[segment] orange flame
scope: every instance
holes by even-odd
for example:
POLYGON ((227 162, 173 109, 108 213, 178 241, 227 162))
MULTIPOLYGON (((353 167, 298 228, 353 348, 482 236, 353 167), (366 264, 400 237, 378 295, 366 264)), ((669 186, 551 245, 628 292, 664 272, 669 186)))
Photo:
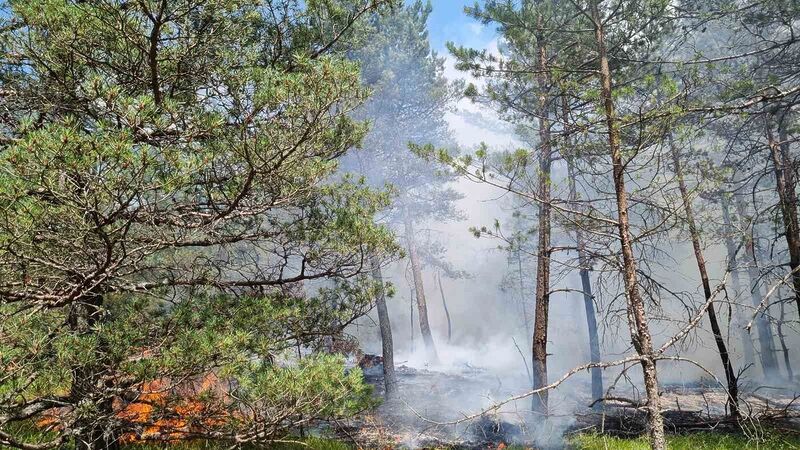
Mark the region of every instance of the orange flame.
POLYGON ((127 443, 145 440, 157 440, 174 441, 187 438, 191 433, 196 433, 203 429, 224 424, 226 414, 223 408, 218 408, 220 405, 198 400, 199 396, 206 393, 225 396, 223 384, 215 374, 209 373, 198 382, 185 383, 180 386, 171 386, 168 380, 161 379, 143 383, 137 400, 120 406, 117 417, 127 422, 142 425, 142 430, 138 433, 131 432, 123 435, 120 441, 127 443))

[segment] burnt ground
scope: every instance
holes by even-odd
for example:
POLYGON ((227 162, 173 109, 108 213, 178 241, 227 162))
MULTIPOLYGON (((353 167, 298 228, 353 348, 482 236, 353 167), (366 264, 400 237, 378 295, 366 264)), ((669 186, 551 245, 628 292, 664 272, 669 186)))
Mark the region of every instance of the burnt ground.
MULTIPOLYGON (((528 399, 507 405, 499 412, 486 415, 474 420, 453 425, 443 423, 457 420, 526 390, 512 380, 503 380, 495 374, 470 366, 444 372, 399 366, 397 371, 400 394, 398 399, 382 403, 379 407, 345 423, 336 424, 335 430, 340 437, 354 442, 364 448, 442 448, 473 449, 502 448, 506 445, 516 444, 539 449, 557 449, 566 447, 564 436, 581 432, 598 432, 618 436, 636 436, 645 433, 646 415, 641 406, 623 401, 608 402, 603 410, 591 410, 589 396, 582 397, 575 392, 589 392, 588 386, 571 386, 568 397, 557 392, 551 393, 551 403, 557 411, 547 421, 530 413, 528 399)), ((662 401, 666 425, 671 432, 715 431, 757 433, 764 427, 796 432, 800 429, 800 400, 788 389, 742 386, 742 411, 748 417, 738 424, 725 417, 725 392, 713 385, 672 385, 663 386, 662 401)), ((364 368, 366 380, 375 386, 376 396, 383 397, 382 369, 379 364, 364 368)), ((622 392, 621 397, 636 398, 635 392, 622 392)))

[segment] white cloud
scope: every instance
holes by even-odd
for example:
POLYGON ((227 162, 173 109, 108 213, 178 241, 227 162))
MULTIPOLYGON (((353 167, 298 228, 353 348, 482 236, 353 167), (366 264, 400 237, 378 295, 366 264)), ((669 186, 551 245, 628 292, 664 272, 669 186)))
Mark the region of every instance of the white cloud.
POLYGON ((485 27, 481 24, 476 22, 466 23, 466 27, 470 33, 474 34, 479 35, 483 32, 484 28, 485 27))
MULTIPOLYGON (((509 147, 514 147, 520 145, 513 134, 509 132, 510 128, 507 123, 503 122, 495 111, 485 105, 477 104, 466 98, 462 98, 457 103, 455 112, 447 114, 446 118, 459 144, 468 148, 473 148, 482 142, 492 143, 494 147, 505 149, 509 147), (473 120, 477 118, 481 120, 473 120)), ((451 54, 445 53, 444 76, 451 80, 463 80, 467 83, 473 84, 481 90, 486 84, 486 80, 474 76, 470 73, 458 70, 455 66, 456 60, 451 54)), ((478 48, 485 48, 491 55, 500 56, 498 38, 493 38, 478 48)), ((473 22, 467 26, 476 25, 481 26, 473 22)))

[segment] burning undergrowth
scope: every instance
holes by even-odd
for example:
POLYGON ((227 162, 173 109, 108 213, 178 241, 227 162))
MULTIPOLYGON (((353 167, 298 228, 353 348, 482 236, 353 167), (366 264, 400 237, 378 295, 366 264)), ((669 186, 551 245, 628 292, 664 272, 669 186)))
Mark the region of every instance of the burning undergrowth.
MULTIPOLYGON (((512 372, 503 374, 463 361, 459 363, 424 367, 412 367, 402 364, 396 368, 399 396, 345 424, 337 424, 337 430, 342 438, 353 440, 365 448, 405 447, 410 448, 496 448, 500 445, 518 444, 531 445, 536 442, 537 448, 556 447, 561 444, 564 431, 572 424, 574 418, 566 415, 555 417, 545 425, 531 413, 529 399, 509 403, 501 408, 472 420, 456 423, 461 418, 524 391, 527 381, 524 376, 518 377, 512 372)), ((376 395, 383 397, 382 363, 378 357, 366 354, 359 362, 367 381, 374 386, 376 395)))
POLYGON ((195 380, 181 382, 176 384, 164 379, 146 383, 140 386, 138 395, 131 401, 118 400, 116 407, 118 419, 129 424, 130 431, 121 436, 121 442, 132 442, 148 440, 176 441, 189 438, 208 430, 221 427, 237 417, 229 409, 231 387, 212 372, 195 380))
MULTIPOLYGON (((608 400, 593 409, 587 377, 577 375, 550 393, 550 417, 532 414, 530 398, 522 398, 492 410, 493 405, 527 391, 529 382, 524 371, 514 370, 513 366, 484 366, 477 360, 450 360, 434 365, 420 365, 412 358, 400 361, 396 369, 399 395, 348 420, 330 422, 330 427, 309 421, 304 429, 313 433, 331 433, 362 448, 429 448, 494 449, 514 445, 540 449, 563 448, 571 434, 589 432, 628 437, 645 434, 647 425, 645 404, 633 385, 616 389, 608 400), (471 416, 480 411, 487 411, 484 415, 471 416)), ((116 420, 125 425, 120 440, 127 443, 145 441, 178 441, 221 432, 238 422, 251 419, 230 399, 238 387, 212 372, 191 380, 158 379, 136 386, 130 395, 115 399, 116 420)), ((666 429, 676 432, 707 430, 758 434, 759 427, 766 425, 798 430, 800 414, 800 402, 790 389, 772 388, 742 383, 742 410, 747 418, 739 422, 729 419, 725 407, 727 394, 718 386, 694 383, 663 384, 661 396, 666 429)), ((360 354, 358 364, 367 383, 373 386, 375 398, 383 398, 383 359, 377 355, 360 354)), ((74 412, 54 409, 48 420, 39 422, 42 428, 56 428, 74 412)))
POLYGON ((525 431, 524 426, 500 420, 485 415, 469 425, 469 429, 473 437, 479 441, 495 443, 518 442, 524 437, 525 431))
MULTIPOLYGON (((571 434, 588 432, 628 437, 645 435, 647 423, 645 405, 640 393, 632 386, 615 390, 613 399, 592 408, 588 381, 577 377, 551 393, 551 416, 545 419, 530 412, 530 398, 509 403, 497 410, 463 422, 454 423, 495 403, 526 391, 525 378, 517 378, 464 362, 458 366, 415 368, 401 364, 397 369, 399 396, 347 423, 340 423, 334 428, 342 438, 354 441, 364 448, 456 448, 469 449, 504 448, 510 444, 539 449, 564 448, 571 434)), ((800 402, 790 389, 771 389, 743 384, 741 403, 746 418, 738 422, 727 417, 725 391, 717 386, 688 384, 666 384, 661 394, 664 420, 668 430, 679 433, 699 431, 720 431, 757 436, 763 428, 772 427, 798 429, 800 414, 800 402)), ((366 355, 360 361, 367 381, 375 387, 376 395, 383 396, 382 362, 378 356, 366 355)))
MULTIPOLYGON (((141 383, 131 387, 123 396, 113 397, 112 402, 113 418, 119 429, 124 430, 118 437, 119 442, 123 444, 146 441, 158 441, 173 442, 190 439, 206 434, 210 430, 219 429, 241 418, 231 407, 232 403, 230 395, 234 390, 230 383, 220 378, 213 371, 202 376, 177 381, 163 378, 141 383)), ((37 424, 43 430, 60 430, 81 411, 65 407, 50 409, 37 424)))

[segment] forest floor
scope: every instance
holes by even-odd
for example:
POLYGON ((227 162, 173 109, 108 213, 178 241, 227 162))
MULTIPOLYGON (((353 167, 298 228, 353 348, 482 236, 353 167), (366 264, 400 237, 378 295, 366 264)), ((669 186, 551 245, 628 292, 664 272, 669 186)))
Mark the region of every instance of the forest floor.
MULTIPOLYGON (((699 432, 688 434, 667 436, 670 450, 789 450, 800 449, 800 438, 795 434, 773 433, 759 440, 754 440, 742 435, 720 433, 699 432)), ((598 434, 578 434, 564 441, 564 450, 646 450, 650 448, 645 437, 621 438, 598 434)), ((314 438, 293 444, 282 444, 271 447, 271 450, 348 450, 373 449, 390 450, 397 447, 361 447, 341 441, 314 438)), ((132 445, 126 446, 125 450, 222 450, 230 447, 227 445, 219 445, 212 443, 185 443, 187 444, 132 445)), ((480 447, 487 450, 532 450, 531 446, 498 444, 500 445, 480 447)), ((439 447, 443 450, 449 450, 453 447, 439 447)))
MULTIPOLYGON (((591 399, 574 394, 589 391, 588 387, 570 388, 568 396, 551 393, 551 403, 557 411, 547 420, 531 416, 528 399, 506 405, 496 413, 454 424, 459 419, 520 392, 518 380, 503 380, 496 375, 471 366, 455 371, 442 372, 401 367, 397 369, 400 397, 345 423, 335 424, 334 431, 340 439, 355 443, 361 448, 454 448, 458 449, 517 448, 635 449, 648 447, 643 437, 647 419, 640 405, 621 402, 608 403, 604 411, 599 412, 588 408, 591 399)), ((726 419, 726 393, 719 387, 698 383, 690 385, 664 385, 662 403, 673 448, 768 448, 800 448, 800 400, 791 392, 797 390, 744 386, 741 402, 746 419, 738 424, 726 419)), ((382 395, 382 375, 378 367, 364 370, 367 380, 375 385, 376 395, 382 395)), ((622 397, 634 398, 634 392, 617 392, 622 397)))
MULTIPOLYGON (((295 443, 276 444, 268 448, 276 450, 436 449, 467 450, 543 450, 558 449, 581 450, 644 450, 649 448, 645 435, 645 414, 638 405, 621 402, 610 403, 600 412, 589 409, 590 398, 575 394, 590 391, 578 381, 569 388, 569 395, 550 394, 551 406, 558 411, 547 420, 531 415, 529 399, 505 405, 499 412, 453 424, 460 418, 524 391, 519 388, 518 380, 504 379, 474 366, 466 365, 455 370, 437 371, 400 366, 397 371, 400 388, 400 396, 350 420, 312 431, 313 437, 299 437, 295 443)), ((719 387, 697 383, 692 385, 663 385, 662 401, 670 448, 674 450, 800 449, 800 399, 791 393, 800 389, 780 389, 743 385, 742 409, 747 418, 737 424, 725 418, 725 393, 719 387)), ((210 442, 127 444, 124 450, 220 450, 230 448, 229 444, 210 442)), ((375 386, 375 397, 383 397, 381 367, 364 369, 366 380, 375 386)), ((634 397, 633 392, 619 392, 620 396, 634 397)))

